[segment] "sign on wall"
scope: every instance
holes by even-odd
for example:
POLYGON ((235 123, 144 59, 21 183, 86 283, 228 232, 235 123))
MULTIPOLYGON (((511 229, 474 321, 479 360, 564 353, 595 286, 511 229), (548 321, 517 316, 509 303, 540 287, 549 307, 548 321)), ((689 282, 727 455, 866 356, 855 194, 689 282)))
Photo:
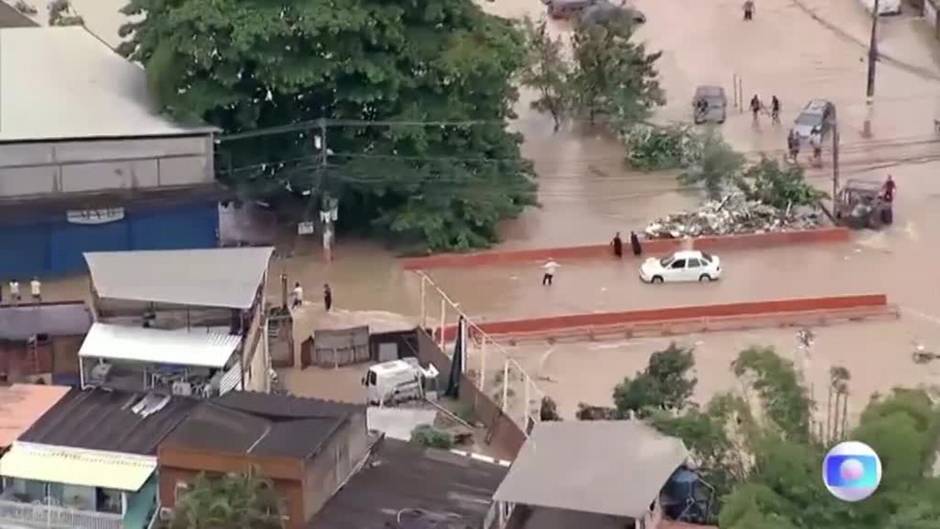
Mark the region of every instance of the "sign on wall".
POLYGON ((110 223, 122 220, 125 216, 125 210, 121 207, 111 208, 84 210, 68 210, 66 213, 68 223, 77 224, 93 225, 110 223))

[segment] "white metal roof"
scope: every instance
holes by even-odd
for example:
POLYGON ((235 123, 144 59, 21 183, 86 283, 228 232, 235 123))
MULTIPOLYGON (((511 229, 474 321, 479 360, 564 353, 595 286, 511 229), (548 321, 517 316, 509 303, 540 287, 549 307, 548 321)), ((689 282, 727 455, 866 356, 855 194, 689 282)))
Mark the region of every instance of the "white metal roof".
POLYGON ((248 309, 252 306, 263 279, 274 248, 268 247, 250 248, 227 248, 84 253, 97 295, 101 298, 197 306, 248 309))
POLYGON ((240 336, 209 333, 198 331, 152 329, 101 323, 94 323, 80 348, 79 355, 84 357, 166 364, 221 368, 225 365, 240 343, 240 336))
POLYGON ((153 473, 158 465, 156 457, 96 451, 19 442, 15 442, 12 447, 0 460, 0 476, 85 486, 109 488, 132 492, 140 489, 153 473))
POLYGON ((681 440, 664 435, 640 421, 566 421, 539 423, 516 457, 506 477, 493 496, 495 500, 559 509, 638 518, 645 514, 670 476, 687 459, 688 454, 681 440))
POLYGON ((81 26, 62 27, 0 28, 0 141, 17 141, 65 139, 163 136, 208 133, 216 129, 202 125, 193 127, 181 125, 159 114, 148 89, 146 75, 142 67, 126 60, 81 26))

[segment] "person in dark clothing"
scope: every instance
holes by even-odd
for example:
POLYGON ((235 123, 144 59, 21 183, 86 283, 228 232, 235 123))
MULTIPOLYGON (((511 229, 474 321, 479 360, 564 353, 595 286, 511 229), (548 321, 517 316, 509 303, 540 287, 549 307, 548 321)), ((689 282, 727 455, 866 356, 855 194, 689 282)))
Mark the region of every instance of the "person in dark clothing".
POLYGON ((755 94, 750 101, 749 105, 753 116, 753 120, 756 124, 758 121, 759 113, 762 107, 762 104, 757 94, 755 94))
POLYGON ((614 237, 611 244, 613 249, 614 255, 619 258, 621 258, 623 254, 623 244, 622 240, 620 236, 620 232, 617 232, 614 237))
POLYGON ((630 241, 633 253, 636 256, 640 256, 642 253, 642 249, 641 244, 637 235, 634 231, 631 231, 630 236, 630 241))
POLYGON ((755 9, 754 0, 746 0, 743 5, 744 15, 744 20, 749 21, 753 19, 753 14, 755 9))
POLYGON ((893 198, 895 194, 896 190, 896 185, 894 181, 892 176, 889 174, 885 182, 882 187, 882 195, 884 200, 890 203, 893 202, 893 198))
POLYGON ((332 306, 333 299, 332 298, 332 292, 330 287, 328 284, 324 284, 323 291, 323 296, 324 306, 326 311, 330 311, 332 306))
POLYGON ((772 122, 778 124, 780 123, 780 116, 779 118, 780 110, 780 102, 776 95, 773 94, 771 102, 771 112, 772 122))

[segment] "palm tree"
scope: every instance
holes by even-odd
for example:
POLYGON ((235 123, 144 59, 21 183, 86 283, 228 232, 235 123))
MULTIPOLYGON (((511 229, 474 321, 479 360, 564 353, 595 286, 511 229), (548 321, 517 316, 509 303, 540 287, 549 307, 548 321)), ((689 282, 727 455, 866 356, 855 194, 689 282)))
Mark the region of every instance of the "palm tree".
POLYGON ((282 529, 283 525, 279 511, 280 499, 271 481, 257 477, 251 470, 246 474, 231 474, 210 477, 203 473, 198 476, 187 491, 177 502, 168 529, 282 529))

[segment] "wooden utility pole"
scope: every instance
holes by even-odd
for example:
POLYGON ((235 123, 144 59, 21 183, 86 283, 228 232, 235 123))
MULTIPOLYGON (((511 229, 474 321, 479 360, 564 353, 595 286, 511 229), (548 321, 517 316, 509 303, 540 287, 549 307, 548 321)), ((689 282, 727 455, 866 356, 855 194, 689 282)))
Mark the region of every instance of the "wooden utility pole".
POLYGON ((833 166, 833 172, 832 181, 833 188, 832 192, 833 214, 835 214, 836 205, 839 186, 839 131, 837 118, 834 118, 832 130, 833 144, 832 158, 833 166))
POLYGON ((866 94, 869 104, 874 95, 875 85, 875 71, 878 54, 877 49, 877 29, 879 17, 879 0, 874 0, 874 5, 872 15, 872 21, 869 50, 868 65, 867 90, 866 94))

